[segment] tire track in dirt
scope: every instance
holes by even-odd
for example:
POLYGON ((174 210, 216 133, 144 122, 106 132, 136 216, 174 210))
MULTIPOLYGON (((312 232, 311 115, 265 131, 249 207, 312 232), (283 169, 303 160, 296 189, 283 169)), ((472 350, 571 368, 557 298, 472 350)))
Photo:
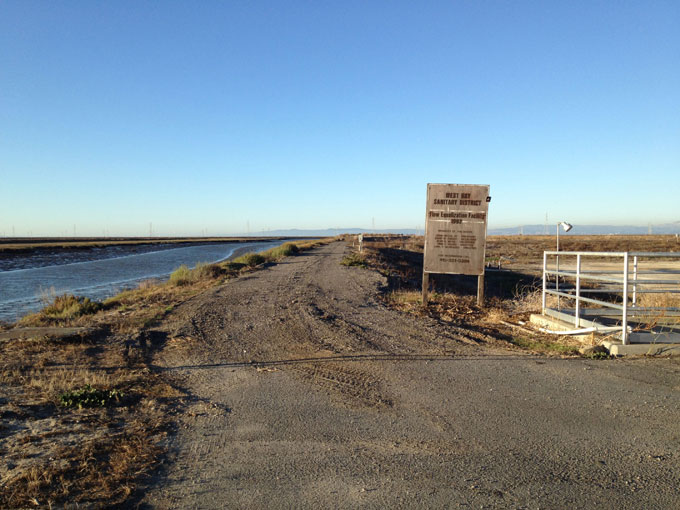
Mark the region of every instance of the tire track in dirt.
POLYGON ((378 407, 384 406, 389 407, 393 406, 393 401, 378 378, 364 367, 353 367, 338 363, 328 363, 321 365, 300 365, 292 368, 302 379, 316 386, 335 392, 339 392, 346 400, 351 405, 378 407))
MULTIPOLYGON (((432 320, 405 316, 385 307, 379 298, 379 291, 386 283, 384 277, 372 271, 342 266, 340 262, 347 248, 340 242, 286 259, 281 263, 228 283, 214 290, 196 297, 175 310, 163 326, 171 337, 189 337, 198 339, 197 345, 192 345, 193 356, 212 362, 256 362, 348 354, 391 354, 450 355, 470 348, 465 344, 477 344, 459 333, 454 335, 442 334, 442 328, 432 320)), ((352 405, 384 406, 392 404, 393 398, 382 385, 378 366, 347 367, 340 363, 325 363, 322 367, 314 365, 298 365, 292 368, 285 368, 316 387, 336 394, 352 405)))

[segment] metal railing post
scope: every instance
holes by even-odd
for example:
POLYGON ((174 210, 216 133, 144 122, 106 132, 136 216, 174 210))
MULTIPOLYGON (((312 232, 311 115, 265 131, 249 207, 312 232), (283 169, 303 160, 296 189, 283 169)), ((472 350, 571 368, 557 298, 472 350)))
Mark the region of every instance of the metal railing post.
MULTIPOLYGON (((559 223, 557 224, 556 237, 557 241, 556 250, 556 275, 555 290, 559 293, 559 223)), ((557 306, 558 312, 560 309, 560 297, 558 293, 557 298, 557 306)))
POLYGON ((547 252, 544 251, 543 260, 543 269, 542 292, 542 314, 545 314, 546 306, 546 297, 547 277, 546 273, 547 267, 547 252))
MULTIPOLYGON (((559 292, 559 254, 560 253, 556 254, 556 274, 555 291, 559 292)), ((560 307, 560 298, 559 294, 557 296, 557 308, 559 311, 560 307)))
POLYGON ((637 283, 638 261, 638 257, 636 254, 633 259, 634 264, 633 267, 633 286, 632 303, 632 307, 635 307, 637 302, 637 288, 636 281, 637 283))
POLYGON ((577 254, 576 269, 576 285, 575 308, 575 327, 578 328, 580 324, 580 284, 581 262, 581 253, 577 254))
POLYGON ((622 342, 625 346, 629 343, 628 336, 628 329, 627 325, 628 319, 628 287, 629 265, 629 253, 625 251, 624 256, 623 279, 623 299, 622 322, 622 342))

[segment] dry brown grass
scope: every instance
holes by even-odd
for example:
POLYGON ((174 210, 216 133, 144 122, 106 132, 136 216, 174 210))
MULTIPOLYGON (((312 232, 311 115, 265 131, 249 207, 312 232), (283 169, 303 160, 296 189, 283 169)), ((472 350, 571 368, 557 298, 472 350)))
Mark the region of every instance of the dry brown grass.
POLYGON ((326 245, 336 241, 340 239, 339 237, 334 237, 330 238, 323 238, 310 240, 300 241, 296 241, 295 243, 299 250, 303 251, 326 245))
POLYGON ((46 368, 23 371, 17 375, 23 379, 23 383, 29 388, 36 391, 41 395, 58 403, 58 397, 64 392, 87 385, 98 388, 115 388, 127 386, 139 380, 139 375, 129 370, 118 369, 112 372, 75 367, 63 368, 46 368))
MULTIPOLYGON (((522 314, 541 313, 542 309, 542 287, 529 286, 515 292, 513 299, 508 303, 510 309, 513 314, 522 314)), ((552 295, 546 295, 546 306, 549 308, 557 308, 557 297, 552 295)))
MULTIPOLYGON (((46 337, 0 343, 0 414, 8 427, 1 433, 4 465, 0 465, 0 508, 72 504, 76 503, 100 507, 121 503, 133 493, 140 475, 153 468, 169 419, 167 413, 160 411, 177 401, 167 383, 145 368, 145 358, 138 347, 133 347, 131 355, 126 356, 126 342, 139 331, 139 316, 156 308, 145 303, 146 298, 160 298, 158 286, 145 284, 135 291, 130 291, 119 297, 119 304, 128 303, 128 313, 111 307, 87 318, 89 325, 107 323, 120 331, 128 328, 131 335, 115 338, 85 337, 74 343, 46 337), (62 407, 60 396, 66 392, 81 388, 86 385, 103 390, 117 390, 126 397, 111 407, 81 411, 62 407), (154 402, 153 406, 140 405, 144 401, 154 402)), ((62 319, 63 325, 85 320, 62 319)))
MULTIPOLYGON (((680 244, 674 235, 657 235, 645 236, 623 235, 590 235, 586 236, 570 235, 560 236, 560 251, 607 251, 611 252, 634 251, 667 252, 680 252, 680 244)), ((487 241, 487 258, 496 259, 501 256, 511 260, 503 263, 511 267, 518 264, 533 264, 537 269, 541 268, 543 251, 555 250, 556 240, 554 235, 547 236, 488 236, 487 241)))
MULTIPOLYGON (((139 470, 153 463, 159 449, 148 434, 149 427, 141 427, 137 423, 123 431, 109 431, 109 437, 94 437, 88 440, 81 440, 76 447, 65 445, 49 453, 55 456, 48 459, 42 456, 29 467, 12 470, 17 472, 3 480, 6 484, 0 494, 0 500, 8 508, 23 508, 29 506, 49 507, 65 504, 99 508, 119 505, 129 498, 135 489, 139 470)), ((27 440, 43 445, 47 442, 54 443, 54 435, 28 437, 27 440)))
POLYGON ((109 506, 122 503, 133 493, 140 476, 153 468, 169 424, 168 408, 183 394, 139 363, 129 367, 125 362, 122 343, 97 338, 79 345, 42 338, 0 343, 0 379, 2 383, 0 395, 0 415, 6 428, 0 431, 3 462, 0 466, 0 508, 77 504, 96 507, 109 506), (65 392, 82 387, 87 384, 100 389, 117 389, 125 396, 104 408, 78 410, 62 407, 59 397, 65 392))
POLYGON ((403 305, 409 306, 420 305, 422 304, 422 292, 417 291, 401 290, 396 291, 392 291, 389 295, 389 299, 393 304, 398 306, 403 305))
POLYGON ((390 292, 386 297, 388 303, 396 309, 406 312, 421 315, 428 315, 436 318, 444 322, 458 324, 470 324, 480 319, 483 314, 476 304, 475 298, 471 296, 457 296, 452 294, 434 293, 430 294, 427 308, 422 307, 422 295, 420 291, 399 290, 390 292))
MULTIPOLYGON (((136 289, 125 291, 105 301, 100 309, 90 315, 52 317, 40 312, 23 321, 21 325, 91 326, 114 334, 107 336, 85 336, 76 341, 62 341, 47 337, 0 343, 0 456, 0 508, 44 507, 70 505, 98 508, 129 504, 140 479, 153 469, 162 450, 160 445, 172 421, 170 411, 188 396, 148 368, 148 351, 133 341, 143 330, 154 326, 183 301, 240 273, 258 270, 226 262, 218 265, 201 266, 185 285, 154 281, 142 282, 136 289), (124 396, 101 408, 78 409, 62 407, 60 395, 86 385, 101 390, 117 390, 124 396)), ((308 249, 327 243, 330 239, 299 242, 298 249, 308 249)), ((170 348, 182 350, 183 339, 169 339, 170 348)))
MULTIPOLYGON (((535 275, 528 271, 489 272, 486 279, 487 297, 483 309, 476 305, 476 279, 472 277, 463 277, 440 275, 430 279, 431 286, 428 306, 423 308, 421 299, 422 257, 422 238, 374 237, 366 236, 364 244, 364 252, 367 263, 387 277, 390 290, 385 297, 389 306, 404 312, 422 316, 428 316, 443 322, 467 329, 471 336, 482 341, 505 340, 507 346, 549 355, 566 356, 578 355, 579 342, 572 338, 557 338, 533 331, 519 323, 528 321, 530 313, 540 313, 542 306, 542 289, 535 275)), ((548 243, 547 239, 532 239, 528 251, 536 249, 541 242, 548 243)), ((546 305, 550 307, 556 306, 556 297, 548 296, 546 305)), ((504 249, 496 253, 496 257, 509 251, 504 249)), ((523 237, 511 241, 521 244, 523 237)), ((542 262, 542 257, 537 257, 537 262, 542 262)), ((528 257, 520 257, 524 263, 528 257)), ((594 249, 599 249, 594 242, 594 249)))
POLYGON ((680 294, 672 294, 667 292, 665 293, 641 293, 637 295, 637 306, 655 308, 680 308, 680 294))
POLYGON ((671 313, 665 309, 672 308, 680 308, 680 294, 662 293, 643 293, 637 295, 636 307, 657 308, 660 310, 646 312, 644 316, 634 316, 633 323, 635 330, 646 331, 655 329, 659 327, 664 328, 672 327, 677 328, 680 323, 680 317, 671 313))

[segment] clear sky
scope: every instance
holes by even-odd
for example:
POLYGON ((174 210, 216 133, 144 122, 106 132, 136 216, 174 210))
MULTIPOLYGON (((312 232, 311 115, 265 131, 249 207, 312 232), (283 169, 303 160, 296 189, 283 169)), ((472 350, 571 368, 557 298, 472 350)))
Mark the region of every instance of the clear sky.
POLYGON ((152 222, 154 235, 225 234, 266 229, 346 227, 413 228, 424 224, 426 182, 490 184, 489 227, 502 227, 562 220, 584 224, 639 224, 680 221, 680 1, 501 1, 271 1, 53 1, 3 0, 0 4, 0 235, 71 235, 75 223, 77 235, 145 235, 152 222))

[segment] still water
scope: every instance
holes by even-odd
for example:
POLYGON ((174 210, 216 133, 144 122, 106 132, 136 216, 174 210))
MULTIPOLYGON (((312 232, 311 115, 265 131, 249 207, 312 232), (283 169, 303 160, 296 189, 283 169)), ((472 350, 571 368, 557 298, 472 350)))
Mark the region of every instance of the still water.
MULTIPOLYGON (((215 262, 228 259, 238 249, 244 248, 248 251, 259 251, 280 245, 283 241, 250 243, 221 243, 161 249, 144 253, 135 253, 133 247, 126 253, 123 247, 112 247, 106 259, 106 248, 92 254, 93 260, 70 262, 69 253, 55 254, 49 265, 0 271, 0 320, 11 322, 26 314, 42 308, 45 294, 59 294, 68 293, 100 300, 114 295, 123 290, 135 287, 142 280, 167 278, 172 271, 182 264, 193 267, 200 262, 215 262)), ((27 257, 26 266, 34 265, 27 257)))

